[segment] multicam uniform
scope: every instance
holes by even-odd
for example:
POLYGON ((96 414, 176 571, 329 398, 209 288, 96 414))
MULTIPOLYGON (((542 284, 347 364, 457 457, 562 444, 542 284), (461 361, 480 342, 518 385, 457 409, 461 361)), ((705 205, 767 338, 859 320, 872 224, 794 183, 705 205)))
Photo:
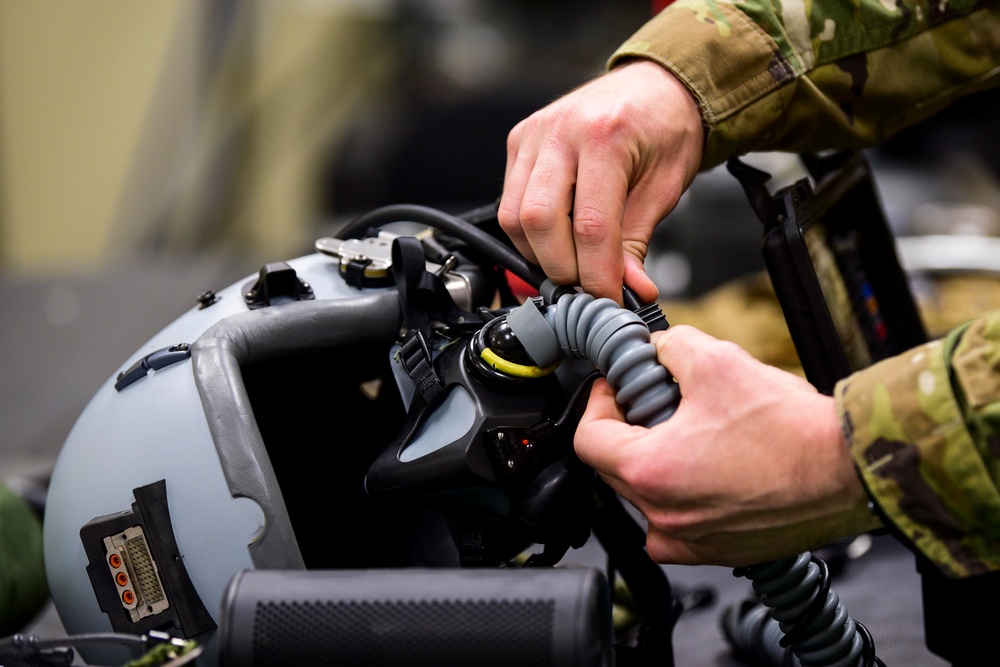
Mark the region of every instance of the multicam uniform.
MULTIPOLYGON (((995 2, 959 0, 821 0, 747 1, 678 0, 643 27, 610 58, 609 67, 632 58, 652 59, 672 71, 696 97, 707 129, 703 165, 706 169, 736 155, 759 150, 802 151, 870 145, 941 110, 956 97, 1000 84, 1000 6, 995 2)), ((839 383, 834 394, 857 466, 879 508, 911 542, 949 575, 960 577, 1000 568, 1000 313, 994 313, 952 332, 946 337, 852 375, 839 383)))

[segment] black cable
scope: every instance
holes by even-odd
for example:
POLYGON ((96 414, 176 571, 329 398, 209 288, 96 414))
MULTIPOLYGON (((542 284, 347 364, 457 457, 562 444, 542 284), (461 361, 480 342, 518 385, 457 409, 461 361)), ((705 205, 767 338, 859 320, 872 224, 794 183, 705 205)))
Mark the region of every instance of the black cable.
POLYGON ((192 643, 172 636, 162 631, 150 630, 147 634, 139 635, 124 633, 86 633, 57 638, 43 639, 36 636, 19 633, 0 640, 0 665, 10 665, 10 667, 37 667, 72 664, 75 656, 73 649, 84 645, 103 644, 114 644, 139 647, 146 650, 158 645, 169 643, 176 649, 185 651, 191 648, 192 643))
POLYGON ((569 421, 579 409, 579 406, 589 395, 590 390, 594 382, 601 377, 600 371, 594 370, 586 375, 581 381, 579 385, 574 391, 561 415, 557 419, 552 426, 558 430, 568 425, 569 421))
POLYGON ((123 645, 134 645, 145 646, 148 639, 144 636, 121 633, 88 633, 59 638, 43 639, 33 636, 21 634, 16 634, 0 641, 0 651, 7 649, 19 650, 23 648, 38 650, 68 646, 77 646, 91 644, 115 643, 123 645))
POLYGON ((36 636, 19 633, 0 640, 0 664, 12 667, 39 667, 72 664, 75 658, 74 648, 82 645, 114 643, 122 645, 133 645, 146 646, 148 637, 121 633, 94 633, 47 639, 42 639, 36 636))
POLYGON ((817 566, 819 573, 819 583, 811 592, 809 601, 805 603, 806 609, 796 621, 793 627, 785 633, 779 643, 781 647, 795 646, 808 637, 808 629, 824 610, 824 604, 832 586, 828 565, 824 560, 815 554, 810 554, 810 562, 817 566))
POLYGON ((730 607, 723 618, 724 634, 737 654, 747 657, 752 664, 773 667, 792 665, 815 667, 823 665, 843 665, 852 654, 856 657, 850 664, 854 667, 884 667, 884 663, 876 656, 874 640, 865 626, 851 618, 832 589, 829 569, 821 557, 805 552, 797 557, 734 569, 734 576, 747 578, 754 582, 755 592, 759 583, 767 583, 767 595, 760 595, 755 606, 744 603, 730 607), (828 637, 822 645, 804 649, 813 639, 836 628, 850 628, 854 631, 828 637), (802 571, 800 580, 793 577, 794 570, 804 563, 815 567, 816 577, 811 579, 802 571), (806 599, 786 599, 794 589, 809 590, 806 599), (792 608, 798 610, 794 619, 786 617, 792 608), (825 657, 816 656, 816 650, 828 651, 825 657), (860 640, 860 649, 853 642, 860 640), (774 644, 775 632, 779 638, 774 644), (842 652, 830 653, 839 648, 842 652), (811 653, 811 661, 805 657, 811 653))
POLYGON ((862 653, 865 667, 886 667, 885 663, 875 655, 875 647, 874 640, 870 632, 865 625, 855 620, 857 630, 861 637, 864 645, 862 653))
POLYGON ((406 204, 398 204, 379 208, 362 215, 348 223, 339 233, 342 238, 355 238, 361 236, 370 228, 394 222, 414 222, 425 224, 455 237, 469 244, 498 264, 505 267, 527 283, 537 289, 546 277, 542 270, 490 235, 462 218, 425 206, 406 204))

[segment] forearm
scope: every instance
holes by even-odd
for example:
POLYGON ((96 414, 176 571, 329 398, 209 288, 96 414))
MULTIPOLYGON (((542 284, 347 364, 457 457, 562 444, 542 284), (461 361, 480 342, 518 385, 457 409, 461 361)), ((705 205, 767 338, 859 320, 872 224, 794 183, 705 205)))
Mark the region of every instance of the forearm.
POLYGON ((853 375, 837 384, 835 395, 854 459, 864 482, 882 512, 906 539, 951 576, 959 577, 1000 569, 1000 493, 997 486, 1000 475, 1000 312, 995 312, 951 333, 946 339, 927 344, 853 375))
POLYGON ((703 169, 754 150, 806 151, 834 147, 859 147, 879 142, 900 129, 934 114, 957 97, 1000 83, 1000 10, 995 3, 951 1, 942 14, 939 3, 901 2, 889 9, 879 0, 863 0, 856 9, 853 3, 813 2, 808 17, 802 4, 785 3, 784 15, 769 2, 715 2, 711 0, 678 0, 644 26, 609 59, 609 68, 634 57, 658 61, 683 81, 698 101, 707 130, 703 169))

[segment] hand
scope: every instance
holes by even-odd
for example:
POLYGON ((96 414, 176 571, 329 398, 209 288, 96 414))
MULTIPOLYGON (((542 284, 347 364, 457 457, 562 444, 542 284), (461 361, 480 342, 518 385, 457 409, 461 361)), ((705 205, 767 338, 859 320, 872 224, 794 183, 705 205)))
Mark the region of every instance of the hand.
POLYGON ((792 555, 881 525, 867 510, 867 497, 859 481, 839 426, 833 399, 820 394, 802 378, 760 363, 735 344, 721 341, 682 324, 654 336, 659 361, 671 370, 684 395, 674 416, 651 429, 628 425, 606 382, 596 384, 577 431, 575 446, 579 457, 594 468, 648 519, 647 552, 657 562, 743 566, 792 555))
POLYGON ((704 135, 700 113, 692 95, 668 70, 651 61, 633 61, 595 79, 522 121, 509 134, 504 190, 498 213, 500 224, 523 256, 538 263, 555 283, 577 285, 595 296, 611 298, 621 304, 623 280, 645 301, 655 300, 658 290, 642 268, 654 227, 674 206, 697 172, 701 159, 704 135))

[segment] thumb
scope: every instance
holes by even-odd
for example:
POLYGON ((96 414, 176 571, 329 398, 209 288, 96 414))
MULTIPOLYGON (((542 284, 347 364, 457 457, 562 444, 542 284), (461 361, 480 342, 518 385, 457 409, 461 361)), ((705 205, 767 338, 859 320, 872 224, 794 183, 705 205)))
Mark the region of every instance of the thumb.
POLYGON ((608 471, 615 469, 627 433, 632 427, 626 423, 623 411, 616 401, 612 390, 604 379, 599 379, 594 383, 586 410, 579 421, 574 440, 574 446, 579 457, 584 462, 599 470, 608 471))
POLYGON ((699 364, 698 360, 706 346, 713 345, 721 341, 693 327, 686 325, 674 325, 662 332, 657 332, 652 335, 651 340, 655 345, 657 352, 657 361, 668 369, 681 386, 695 372, 699 364))
POLYGON ((590 396, 586 410, 579 423, 583 424, 608 419, 625 422, 624 412, 615 400, 615 393, 604 378, 599 378, 592 384, 590 396))
POLYGON ((646 272, 644 267, 642 258, 627 251, 624 255, 624 281, 636 294, 643 303, 651 303, 658 298, 658 288, 646 272))

